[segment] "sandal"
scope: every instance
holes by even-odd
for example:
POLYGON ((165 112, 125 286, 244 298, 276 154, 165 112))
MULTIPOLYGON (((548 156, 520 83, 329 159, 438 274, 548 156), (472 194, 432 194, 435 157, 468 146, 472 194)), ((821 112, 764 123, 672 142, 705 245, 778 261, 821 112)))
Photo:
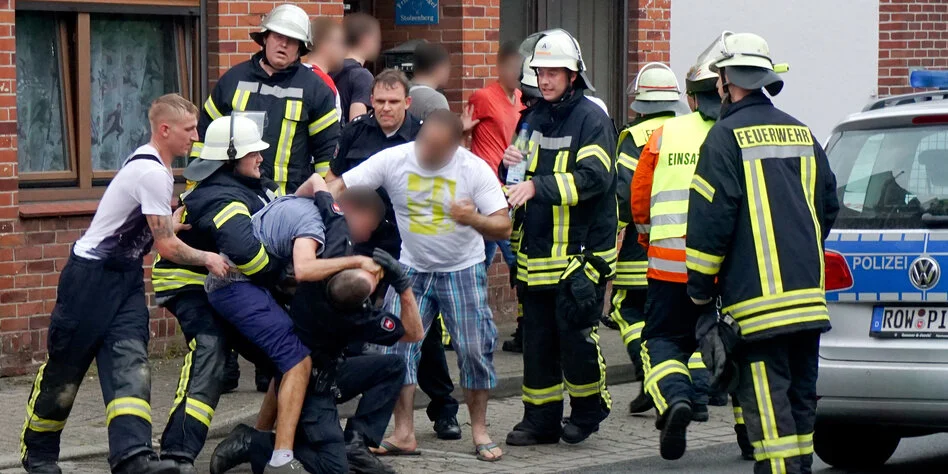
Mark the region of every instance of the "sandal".
POLYGON ((482 444, 476 445, 475 452, 474 454, 476 455, 478 460, 486 462, 495 462, 501 460, 503 456, 503 453, 496 455, 491 454, 491 450, 500 448, 497 444, 492 442, 493 443, 482 444), (493 457, 488 457, 484 455, 485 451, 493 457))
POLYGON ((381 441, 379 444, 379 449, 372 453, 378 456, 416 456, 421 454, 421 452, 417 450, 407 450, 394 445, 386 441, 381 441))

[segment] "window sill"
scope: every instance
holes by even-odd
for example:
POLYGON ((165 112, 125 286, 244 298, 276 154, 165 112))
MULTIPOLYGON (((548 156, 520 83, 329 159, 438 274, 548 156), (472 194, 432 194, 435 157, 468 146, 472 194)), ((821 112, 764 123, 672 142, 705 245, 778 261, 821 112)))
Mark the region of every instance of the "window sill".
POLYGON ((99 200, 95 199, 93 200, 59 201, 24 203, 19 204, 19 214, 22 219, 26 219, 75 216, 89 216, 94 215, 99 204, 99 200))

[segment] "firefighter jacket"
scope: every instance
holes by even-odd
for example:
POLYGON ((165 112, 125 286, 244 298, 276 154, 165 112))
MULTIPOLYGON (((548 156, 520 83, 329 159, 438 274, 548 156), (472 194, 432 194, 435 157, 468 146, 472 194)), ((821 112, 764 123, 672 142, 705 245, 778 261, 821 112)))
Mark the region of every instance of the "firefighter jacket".
MULTIPOLYGON (((641 117, 630 123, 619 135, 617 147, 616 164, 618 178, 617 191, 619 232, 625 229, 632 220, 631 211, 631 185, 634 174, 639 162, 640 155, 651 134, 667 120, 674 117, 673 112, 663 112, 641 117)), ((627 232, 619 250, 614 287, 623 288, 640 288, 647 286, 646 275, 647 257, 644 249, 636 243, 636 232, 627 232)))
MULTIPOLYGON (((265 178, 258 180, 235 175, 230 166, 225 166, 183 194, 180 201, 186 206, 184 222, 193 226, 176 234, 183 242, 195 249, 227 255, 238 267, 240 271, 254 280, 269 283, 268 279, 279 273, 277 259, 271 259, 258 239, 254 237, 250 217, 279 194, 279 187, 273 182, 265 178)), ((160 300, 187 291, 204 291, 204 281, 208 273, 205 267, 181 265, 157 255, 152 272, 152 282, 156 297, 160 300)))
POLYGON ((685 243, 689 202, 689 190, 701 146, 715 121, 704 117, 699 111, 667 120, 662 127, 654 132, 641 154, 638 170, 632 182, 632 212, 636 229, 645 235, 642 240, 648 243, 648 264, 647 277, 670 282, 687 283, 685 243))
MULTIPOLYGON (((264 176, 276 182, 284 193, 291 193, 317 170, 326 173, 340 133, 340 127, 335 107, 335 97, 331 89, 313 72, 298 62, 269 76, 260 64, 263 52, 254 55, 249 61, 236 65, 221 76, 210 96, 205 102, 199 120, 198 134, 203 138, 208 125, 215 119, 235 111, 248 111, 265 112, 266 116, 262 139, 271 146, 261 152, 264 159, 261 169, 264 176)), ((191 157, 198 157, 204 144, 197 141, 191 149, 191 157)))
POLYGON ((703 143, 691 186, 686 256, 689 295, 696 299, 709 299, 720 293, 723 305, 722 312, 736 319, 744 340, 758 340, 809 329, 828 329, 829 321, 824 292, 824 263, 823 244, 832 226, 839 208, 836 191, 836 181, 823 150, 808 128, 792 117, 776 108, 762 92, 757 92, 728 107, 703 143))
MULTIPOLYGON (((616 261, 616 232, 617 226, 615 154, 616 133, 613 123, 598 106, 584 98, 581 90, 577 90, 569 97, 555 104, 543 101, 525 112, 521 121, 529 126, 530 136, 526 178, 535 183, 536 195, 515 212, 513 242, 516 246, 518 265, 517 278, 530 289, 552 287, 559 282, 572 257, 587 254, 598 256, 608 264, 610 273, 614 273, 616 261)), ((602 275, 587 264, 586 271, 591 279, 612 278, 612 274, 602 275)))

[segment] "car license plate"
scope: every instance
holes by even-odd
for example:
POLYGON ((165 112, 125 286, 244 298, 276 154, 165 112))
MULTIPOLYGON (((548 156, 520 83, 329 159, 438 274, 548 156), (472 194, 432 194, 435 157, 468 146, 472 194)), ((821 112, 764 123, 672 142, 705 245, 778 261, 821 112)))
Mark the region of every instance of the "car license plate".
POLYGON ((948 338, 948 307, 888 306, 875 306, 871 321, 870 336, 880 338, 948 338))

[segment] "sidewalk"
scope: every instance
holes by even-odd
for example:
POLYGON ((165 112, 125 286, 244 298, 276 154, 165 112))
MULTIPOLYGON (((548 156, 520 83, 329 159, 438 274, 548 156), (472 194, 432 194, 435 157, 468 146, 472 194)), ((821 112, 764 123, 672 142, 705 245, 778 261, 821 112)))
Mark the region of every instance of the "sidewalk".
MULTIPOLYGON (((103 402, 97 376, 89 374, 80 387, 73 410, 62 436, 61 460, 104 455, 108 451, 103 402)), ((0 378, 0 426, 7 427, 0 432, 0 469, 19 466, 19 438, 23 421, 25 405, 33 382, 32 377, 0 378)), ((241 381, 238 390, 222 397, 212 422, 211 437, 222 436, 239 422, 253 423, 262 395, 254 391, 253 367, 241 359, 241 381)), ((152 395, 151 399, 154 428, 153 435, 156 448, 172 403, 182 359, 152 360, 152 395)), ((632 368, 618 332, 605 328, 600 328, 602 351, 608 365, 608 381, 610 385, 617 385, 632 380, 632 368)), ((495 364, 499 380, 497 388, 491 395, 495 398, 514 397, 513 405, 518 404, 522 375, 522 360, 520 355, 503 352, 499 350, 495 354, 495 364)), ((514 328, 509 322, 499 328, 500 341, 508 339, 514 328)), ((458 378, 455 354, 448 350, 448 363, 454 379, 458 378)), ((343 418, 353 411, 355 404, 351 403, 339 408, 343 418)), ((424 406, 428 399, 423 396, 416 396, 416 406, 424 406)), ((617 400, 617 412, 624 412, 623 400, 617 400)), ((417 426, 430 428, 430 423, 420 419, 417 426)), ((455 396, 462 400, 461 390, 457 387, 455 396)), ((461 411, 466 419, 466 409, 461 411)))

